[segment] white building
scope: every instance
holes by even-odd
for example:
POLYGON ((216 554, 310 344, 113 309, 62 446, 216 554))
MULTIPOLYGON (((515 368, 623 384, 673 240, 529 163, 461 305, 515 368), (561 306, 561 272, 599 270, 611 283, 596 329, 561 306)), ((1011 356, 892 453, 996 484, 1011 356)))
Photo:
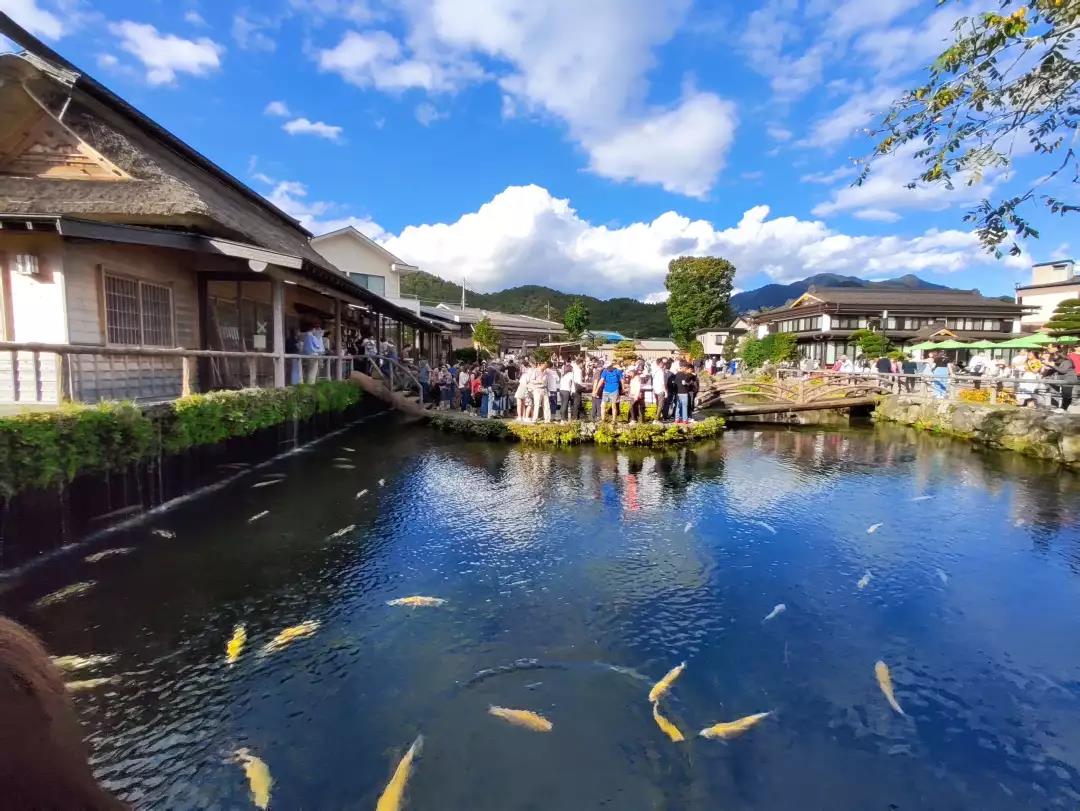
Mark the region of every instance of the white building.
POLYGON ((1050 318, 1057 306, 1063 301, 1080 297, 1080 269, 1077 268, 1075 260, 1068 259, 1032 265, 1032 283, 1025 286, 1017 286, 1015 293, 1017 303, 1034 309, 1026 312, 1022 317, 1022 326, 1025 332, 1035 331, 1042 327, 1050 318))
POLYGON ((707 356, 718 356, 722 354, 724 345, 728 338, 733 334, 738 340, 751 329, 752 325, 746 318, 739 316, 728 326, 715 328, 699 331, 695 336, 702 344, 704 352, 707 356))
POLYGON ((310 242, 317 252, 342 271, 353 281, 399 306, 419 314, 419 301, 414 298, 403 298, 401 292, 401 278, 406 274, 418 271, 418 267, 408 264, 351 226, 315 237, 310 242))

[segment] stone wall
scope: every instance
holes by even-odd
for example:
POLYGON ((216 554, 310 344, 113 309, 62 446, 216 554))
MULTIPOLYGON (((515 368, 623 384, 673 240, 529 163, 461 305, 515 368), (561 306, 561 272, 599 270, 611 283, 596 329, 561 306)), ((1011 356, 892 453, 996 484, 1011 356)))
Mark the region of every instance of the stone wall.
POLYGON ((1055 413, 1043 410, 975 404, 967 404, 936 400, 927 402, 906 396, 889 395, 883 398, 875 411, 875 420, 895 422, 984 444, 992 447, 1012 450, 1034 457, 1053 460, 1080 472, 1080 413, 1055 413))

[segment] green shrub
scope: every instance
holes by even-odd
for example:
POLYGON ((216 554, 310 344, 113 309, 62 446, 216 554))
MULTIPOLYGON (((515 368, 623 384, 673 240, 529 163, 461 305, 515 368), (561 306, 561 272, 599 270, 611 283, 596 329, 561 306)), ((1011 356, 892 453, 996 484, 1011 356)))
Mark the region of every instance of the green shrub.
POLYGON ((95 405, 66 404, 54 410, 23 413, 0 418, 0 495, 8 497, 22 490, 67 484, 79 474, 121 470, 133 463, 155 456, 160 452, 174 453, 193 447, 220 442, 233 437, 250 435, 261 429, 295 419, 305 419, 317 413, 340 412, 359 401, 362 390, 348 381, 323 381, 280 389, 249 389, 183 397, 164 406, 146 411, 130 403, 105 402, 95 405))
POLYGON ((562 446, 593 443, 604 446, 656 446, 712 438, 720 435, 724 427, 724 419, 711 417, 691 425, 681 426, 672 424, 658 425, 647 423, 635 425, 585 422, 551 423, 521 423, 492 419, 469 418, 446 413, 433 413, 428 415, 429 422, 433 427, 452 432, 486 439, 519 441, 526 444, 562 446))

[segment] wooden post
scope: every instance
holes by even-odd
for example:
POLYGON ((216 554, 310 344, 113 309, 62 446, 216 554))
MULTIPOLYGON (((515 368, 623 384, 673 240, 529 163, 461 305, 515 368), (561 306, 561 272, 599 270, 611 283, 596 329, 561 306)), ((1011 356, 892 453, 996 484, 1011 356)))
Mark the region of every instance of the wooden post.
POLYGON ((272 336, 274 356, 274 387, 279 388, 284 387, 286 383, 285 342, 284 317, 285 299, 285 286, 282 280, 273 277, 271 281, 272 287, 272 328, 273 332, 272 336))
POLYGON ((195 366, 195 358, 186 355, 181 358, 182 366, 181 396, 187 396, 192 394, 192 380, 194 376, 195 366))
POLYGON ((249 357, 246 359, 248 368, 248 382, 249 388, 257 388, 257 358, 253 357, 249 357))
POLYGON ((343 379, 344 363, 343 364, 344 350, 342 340, 342 319, 341 317, 342 305, 341 299, 335 299, 334 345, 336 354, 336 374, 332 377, 339 380, 343 379))

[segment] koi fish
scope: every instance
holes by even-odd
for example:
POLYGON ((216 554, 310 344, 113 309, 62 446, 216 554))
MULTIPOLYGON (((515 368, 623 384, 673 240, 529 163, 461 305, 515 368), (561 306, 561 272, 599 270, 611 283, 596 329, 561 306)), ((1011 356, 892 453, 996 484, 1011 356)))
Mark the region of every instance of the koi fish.
POLYGON ((351 524, 334 532, 327 536, 326 540, 331 540, 342 537, 357 528, 355 524, 351 524))
POLYGON ((708 739, 720 739, 727 740, 739 736, 772 714, 770 711, 747 716, 731 722, 719 723, 702 730, 698 735, 708 739))
POLYGON ((365 495, 369 492, 367 489, 363 489, 356 494, 355 498, 358 499, 362 498, 365 495))
POLYGON ((895 697, 890 671, 887 665, 882 661, 878 661, 875 665, 875 674, 880 688, 891 707, 900 715, 906 715, 895 697))
POLYGON ((134 547, 119 547, 92 554, 84 558, 84 561, 92 564, 97 563, 110 557, 125 555, 136 551, 134 547))
POLYGON ((265 510, 250 517, 246 522, 250 524, 255 522, 269 515, 269 510, 265 510))
POLYGON ((672 742, 681 742, 685 740, 684 736, 679 729, 659 712, 659 702, 653 702, 652 706, 653 710, 653 717, 660 730, 666 734, 672 742))
POLYGON ((355 452, 355 449, 350 447, 344 446, 342 446, 342 450, 349 452, 355 452))
POLYGON ((939 567, 936 571, 938 576, 942 583, 947 585, 949 581, 948 575, 941 569, 939 567))
POLYGON ((151 531, 151 534, 167 539, 173 539, 176 537, 176 533, 173 531, 164 529, 156 528, 151 531))
POLYGON ((116 681, 118 677, 114 676, 67 682, 64 687, 70 692, 80 692, 93 689, 116 681))
POLYGON ((83 581, 65 587, 47 595, 37 600, 34 604, 35 607, 40 608, 56 604, 76 596, 82 595, 91 589, 96 585, 96 581, 83 581))
POLYGON ((376 811, 398 811, 402 807, 406 785, 412 770, 414 762, 422 750, 423 744, 423 736, 419 734, 398 764, 389 782, 377 802, 376 811))
POLYGON ((769 614, 764 617, 761 623, 767 622, 782 614, 786 609, 786 604, 781 603, 776 605, 769 614))
POLYGON ((252 753, 246 748, 240 748, 235 753, 235 759, 242 765, 249 784, 249 789, 253 804, 260 809, 268 809, 270 802, 270 794, 273 782, 268 766, 264 761, 252 753))
POLYGON ((929 500, 934 497, 930 495, 923 495, 912 498, 912 502, 919 502, 929 500))
POLYGON ((857 582, 857 588, 860 590, 864 589, 870 582, 872 578, 871 572, 867 571, 857 582))
POLYGON ((336 457, 332 459, 333 462, 344 463, 348 463, 352 460, 346 457, 336 457))
POLYGON ((245 645, 247 637, 246 629, 245 625, 241 623, 236 626, 232 636, 227 643, 226 650, 227 663, 231 665, 237 661, 245 645))
POLYGON ((280 483, 281 483, 282 479, 273 479, 275 480, 263 481, 259 482, 252 485, 252 489, 256 489, 274 485, 280 483))
POLYGON ((672 669, 659 681, 652 687, 648 695, 648 700, 653 703, 657 702, 662 696, 668 692, 674 682, 681 674, 686 666, 686 662, 683 662, 672 669))
POLYGON ((773 526, 762 521, 753 521, 753 523, 762 527, 774 535, 778 534, 777 531, 773 526))
POLYGON ((554 725, 540 714, 528 710, 512 709, 491 705, 488 710, 489 714, 502 719, 514 725, 520 726, 536 732, 551 732, 554 725))
POLYGON ((263 647, 261 654, 265 655, 284 648, 294 640, 309 637, 315 634, 320 626, 320 622, 310 620, 297 625, 286 628, 279 632, 277 636, 263 647))
POLYGON ((876 532, 884 524, 880 523, 876 523, 872 525, 867 529, 867 534, 872 534, 876 532))
POLYGON ((380 487, 384 487, 385 485, 385 479, 379 479, 378 482, 378 486, 380 487))
POLYGON ((441 598, 426 596, 410 596, 408 597, 398 598, 388 601, 387 605, 392 606, 421 607, 436 607, 444 605, 447 601, 441 598))
POLYGON ((116 661, 118 657, 115 655, 90 655, 85 657, 76 655, 51 657, 53 664, 62 670, 72 672, 88 669, 94 669, 101 666, 109 665, 116 661))
POLYGON ((692 522, 687 522, 685 526, 684 527, 684 533, 688 533, 692 528, 693 526, 692 522))
POLYGON ((356 466, 352 464, 346 463, 338 463, 333 465, 334 469, 343 470, 355 470, 356 466))

